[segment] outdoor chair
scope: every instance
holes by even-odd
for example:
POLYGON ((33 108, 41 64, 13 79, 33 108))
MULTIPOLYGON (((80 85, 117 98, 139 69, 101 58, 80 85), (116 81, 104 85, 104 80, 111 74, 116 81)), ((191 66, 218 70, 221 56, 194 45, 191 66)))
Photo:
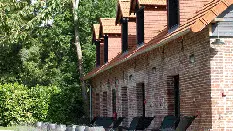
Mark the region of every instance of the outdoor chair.
POLYGON ((179 122, 178 127, 177 126, 176 131, 186 131, 189 126, 190 126, 197 116, 190 116, 192 117, 188 116, 184 116, 183 118, 182 116, 179 122))
POLYGON ((90 122, 90 117, 81 117, 83 118, 79 118, 77 121, 78 124, 80 125, 93 126, 95 122, 98 117, 94 117, 90 122))
POLYGON ((148 128, 151 123, 151 121, 155 118, 153 117, 134 117, 132 121, 131 122, 130 127, 120 127, 120 130, 124 129, 127 130, 144 130, 148 128))
POLYGON ((97 117, 97 118, 94 125, 99 126, 103 126, 103 128, 109 128, 112 124, 114 120, 114 118, 112 117, 97 117))
POLYGON ((93 126, 96 121, 98 117, 94 117, 91 121, 89 125, 92 126, 93 126))
POLYGON ((128 130, 136 130, 137 125, 139 121, 140 117, 134 117, 130 124, 130 126, 128 127, 119 126, 118 129, 118 131, 122 131, 123 129, 128 130))
POLYGON ((119 117, 118 119, 113 122, 113 126, 110 127, 109 131, 113 131, 117 129, 125 118, 126 117, 119 117))
POLYGON ((165 116, 162 122, 160 127, 152 131, 166 131, 164 130, 168 131, 171 131, 176 129, 176 126, 179 121, 179 117, 178 119, 177 117, 172 115, 167 115, 169 116, 165 116))
POLYGON ((147 129, 150 125, 152 121, 155 117, 140 117, 140 118, 137 125, 136 130, 143 130, 147 129))

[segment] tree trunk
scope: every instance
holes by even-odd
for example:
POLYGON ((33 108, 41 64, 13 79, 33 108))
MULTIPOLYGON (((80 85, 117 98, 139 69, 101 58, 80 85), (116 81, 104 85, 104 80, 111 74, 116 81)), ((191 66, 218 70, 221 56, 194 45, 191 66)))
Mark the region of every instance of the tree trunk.
MULTIPOLYGON (((79 4, 79 1, 81 0, 72 0, 73 4, 73 9, 74 19, 74 23, 75 39, 75 43, 74 43, 76 47, 76 49, 78 60, 78 69, 80 74, 80 78, 82 77, 83 77, 84 73, 83 65, 82 52, 79 36, 78 27, 78 16, 77 12, 79 4)), ((88 104, 87 91, 86 87, 85 82, 84 80, 80 79, 81 80, 82 93, 82 97, 84 102, 84 114, 85 112, 84 116, 87 117, 88 113, 88 104)))

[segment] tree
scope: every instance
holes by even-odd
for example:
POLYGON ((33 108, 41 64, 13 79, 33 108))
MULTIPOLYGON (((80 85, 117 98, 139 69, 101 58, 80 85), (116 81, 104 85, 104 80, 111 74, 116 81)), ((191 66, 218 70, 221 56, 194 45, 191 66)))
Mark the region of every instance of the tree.
MULTIPOLYGON (((76 47, 79 66, 80 79, 84 74, 91 70, 94 66, 95 59, 95 52, 94 48, 92 44, 92 30, 91 30, 93 23, 97 23, 101 17, 115 17, 116 12, 115 10, 116 4, 116 0, 112 0, 108 1, 104 0, 80 0, 82 1, 77 0, 73 0, 74 17, 75 27, 74 26, 75 32, 75 43, 76 47), (82 52, 84 52, 84 60, 82 57, 82 52)), ((88 109, 88 100, 87 96, 86 85, 84 81, 81 81, 82 91, 83 98, 85 102, 85 109, 88 109)))
MULTIPOLYGON (((6 0, 1 0, 0 3, 0 70, 0 83, 13 83, 17 82, 30 88, 38 85, 45 86, 56 86, 64 90, 72 90, 76 87, 77 91, 77 96, 71 97, 79 99, 78 95, 83 95, 83 99, 87 105, 86 86, 81 87, 79 78, 84 74, 90 71, 95 66, 95 47, 92 43, 92 24, 97 23, 100 17, 115 17, 116 0, 76 0, 74 6, 74 0, 34 0, 33 4, 30 0, 16 0, 12 1, 6 0)), ((73 110, 78 109, 75 106, 73 110)))
MULTIPOLYGON (((75 34, 74 32, 75 41, 74 43, 76 47, 76 51, 78 60, 78 67, 80 76, 82 91, 82 95, 84 103, 84 110, 87 111, 88 109, 88 102, 86 86, 84 81, 82 79, 81 81, 81 76, 82 78, 84 74, 83 65, 83 59, 81 46, 79 37, 78 24, 77 25, 78 19, 78 15, 77 13, 79 4, 79 0, 72 0, 73 5, 73 9, 74 25, 74 30, 75 34)), ((84 114, 87 115, 87 112, 84 114)))

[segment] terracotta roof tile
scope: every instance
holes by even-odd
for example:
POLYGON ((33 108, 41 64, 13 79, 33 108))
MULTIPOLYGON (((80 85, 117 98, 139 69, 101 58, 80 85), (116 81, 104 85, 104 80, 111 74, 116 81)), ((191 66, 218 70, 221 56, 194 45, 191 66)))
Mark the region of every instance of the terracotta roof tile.
POLYGON ((100 30, 102 34, 120 34, 121 32, 121 26, 117 25, 115 25, 115 18, 100 18, 100 23, 101 27, 100 30))
POLYGON ((233 0, 214 0, 216 4, 208 5, 208 7, 204 8, 202 12, 204 12, 203 15, 198 18, 192 26, 191 29, 193 32, 197 32, 201 30, 207 25, 215 18, 219 15, 225 10, 232 4, 233 4, 233 0), (206 9, 207 8, 209 9, 206 9))
POLYGON ((166 6, 167 5, 167 1, 166 3, 167 0, 130 0, 130 11, 128 12, 133 13, 135 12, 135 8, 137 4, 138 1, 138 5, 141 6, 145 5, 146 7, 146 5, 161 6, 166 6))
POLYGON ((119 0, 119 4, 123 17, 136 17, 135 16, 133 13, 132 16, 128 15, 131 13, 129 13, 130 9, 130 0, 119 0))
POLYGON ((100 28, 100 24, 93 24, 93 31, 95 38, 93 39, 98 40, 99 38, 99 34, 100 28))
POLYGON ((138 0, 140 5, 166 5, 166 0, 138 0))
POLYGON ((233 0, 212 0, 212 1, 205 5, 204 6, 201 10, 197 11, 195 16, 189 19, 186 23, 182 25, 177 29, 176 30, 169 34, 166 33, 167 29, 165 29, 160 34, 155 37, 148 43, 143 45, 143 46, 132 51, 129 51, 127 55, 124 56, 120 55, 116 57, 111 61, 107 63, 97 70, 95 69, 91 72, 86 75, 83 79, 88 79, 95 76, 96 75, 115 66, 128 60, 141 54, 159 46, 159 45, 167 43, 169 40, 176 39, 189 31, 198 32, 200 31, 208 25, 215 18, 219 15, 231 5, 233 4, 233 0))
POLYGON ((117 3, 118 8, 117 6, 117 12, 116 16, 117 16, 116 20, 116 24, 119 23, 120 23, 120 18, 124 17, 127 18, 136 18, 136 15, 134 13, 130 13, 130 0, 118 0, 118 5, 117 3))

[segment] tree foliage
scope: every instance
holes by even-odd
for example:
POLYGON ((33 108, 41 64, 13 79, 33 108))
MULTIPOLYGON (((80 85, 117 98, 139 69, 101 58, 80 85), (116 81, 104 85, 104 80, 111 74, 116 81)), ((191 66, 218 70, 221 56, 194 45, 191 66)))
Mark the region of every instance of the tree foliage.
MULTIPOLYGON (((43 87, 58 87, 63 92, 62 95, 55 95, 52 97, 61 100, 54 103, 62 103, 59 108, 51 107, 50 112, 46 113, 51 115, 47 118, 55 122, 75 121, 78 117, 77 111, 82 112, 81 92, 76 52, 74 41, 74 23, 71 0, 33 0, 34 2, 30 0, 0 0, 0 79, 0 83, 19 83, 23 89, 27 88, 32 90, 39 85, 43 87), (64 115, 58 115, 59 113, 64 115), (73 93, 70 92, 72 89, 73 93)), ((84 68, 86 73, 94 67, 95 57, 95 45, 92 45, 92 24, 97 23, 100 17, 115 17, 116 0, 81 0, 79 5, 78 16, 78 28, 80 41, 84 58, 84 68)), ((30 93, 25 97, 30 98, 30 93)), ((42 118, 45 118, 44 113, 42 118)), ((28 120, 25 115, 25 120, 28 120)))
POLYGON ((78 97, 76 94, 78 91, 74 88, 67 88, 62 90, 54 86, 37 86, 29 88, 23 85, 19 85, 17 82, 13 84, 6 84, 0 85, 0 125, 2 126, 17 125, 23 123, 33 123, 37 121, 43 121, 60 123, 69 124, 73 123, 74 124, 78 124, 78 118, 82 117, 83 110, 81 106, 79 106, 82 102, 79 95, 78 97))

